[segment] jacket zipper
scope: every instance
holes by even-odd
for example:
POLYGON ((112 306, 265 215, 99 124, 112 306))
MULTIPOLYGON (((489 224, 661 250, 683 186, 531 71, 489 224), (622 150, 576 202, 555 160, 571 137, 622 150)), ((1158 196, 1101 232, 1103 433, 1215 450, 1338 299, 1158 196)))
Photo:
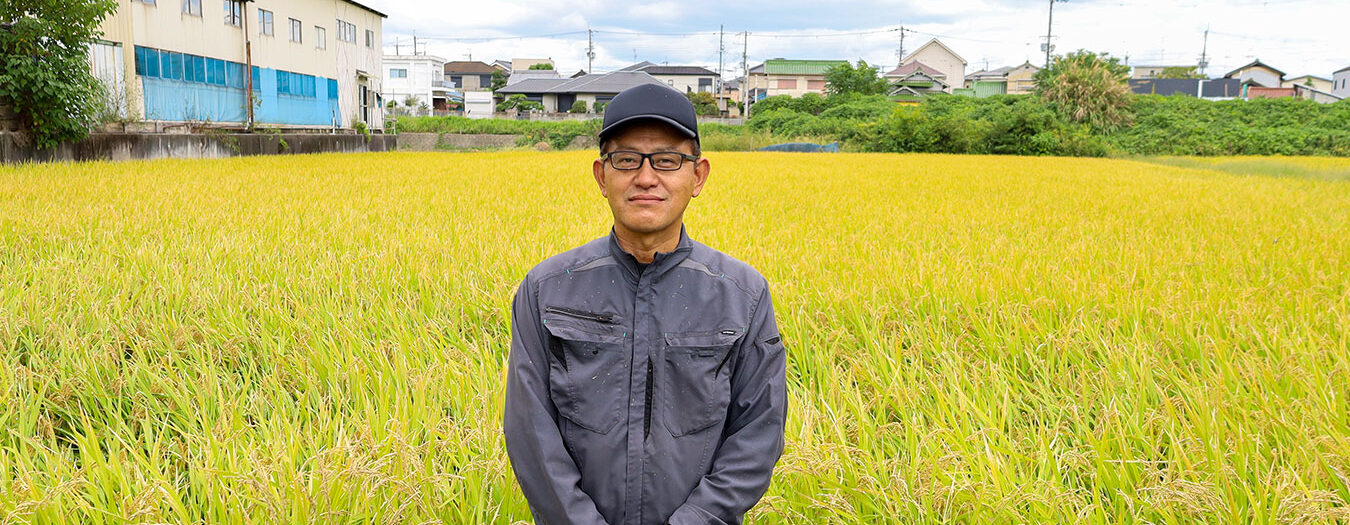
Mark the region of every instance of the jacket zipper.
POLYGON ((644 412, 644 440, 650 435, 650 426, 653 391, 653 365, 649 357, 647 364, 646 375, 646 386, 644 412))
POLYGON ((577 318, 598 322, 610 324, 614 323, 614 318, 613 314, 601 314, 568 308, 553 306, 545 306, 545 312, 557 313, 577 318))

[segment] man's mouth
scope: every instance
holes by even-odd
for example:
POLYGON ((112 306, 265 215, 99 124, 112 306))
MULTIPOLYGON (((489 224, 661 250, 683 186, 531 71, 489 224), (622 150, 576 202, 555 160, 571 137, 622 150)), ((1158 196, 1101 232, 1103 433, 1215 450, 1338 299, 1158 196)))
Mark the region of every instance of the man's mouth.
POLYGON ((655 195, 645 194, 641 194, 630 197, 629 200, 634 202, 641 203, 645 203, 660 202, 666 199, 655 195))

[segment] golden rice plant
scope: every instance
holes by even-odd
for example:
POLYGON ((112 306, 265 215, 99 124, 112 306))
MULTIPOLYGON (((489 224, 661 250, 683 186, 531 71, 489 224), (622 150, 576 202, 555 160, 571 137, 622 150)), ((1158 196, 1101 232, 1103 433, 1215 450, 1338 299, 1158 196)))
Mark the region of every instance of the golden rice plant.
MULTIPOLYGON (((1350 184, 1304 177, 1258 177, 1124 160, 921 155, 712 153, 713 176, 686 216, 690 235, 754 265, 769 278, 789 356, 790 413, 786 450, 769 492, 749 516, 752 523, 1311 522, 1346 520, 1350 509, 1350 184)), ((509 469, 500 432, 510 296, 524 273, 541 259, 607 233, 610 215, 590 176, 591 153, 396 153, 43 165, 0 169, 0 523, 509 523, 530 518, 509 469)))

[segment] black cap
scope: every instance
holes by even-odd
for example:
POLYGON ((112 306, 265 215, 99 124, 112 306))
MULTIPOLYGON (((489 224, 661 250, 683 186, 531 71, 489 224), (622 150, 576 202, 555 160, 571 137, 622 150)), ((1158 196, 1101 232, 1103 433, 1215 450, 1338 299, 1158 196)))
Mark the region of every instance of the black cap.
POLYGON ((656 119, 671 125, 680 132, 697 141, 699 140, 695 108, 685 95, 664 85, 650 83, 629 88, 619 93, 606 105, 602 127, 598 134, 601 141, 626 123, 642 119, 656 119))

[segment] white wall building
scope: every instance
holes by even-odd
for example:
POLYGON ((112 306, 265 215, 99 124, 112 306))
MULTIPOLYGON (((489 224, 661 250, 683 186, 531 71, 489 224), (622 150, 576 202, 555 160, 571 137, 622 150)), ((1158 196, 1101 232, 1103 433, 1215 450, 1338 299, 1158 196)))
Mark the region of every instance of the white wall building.
POLYGON ((459 96, 458 92, 450 88, 444 80, 443 71, 445 60, 439 57, 430 55, 383 55, 383 100, 406 107, 406 100, 410 97, 417 99, 418 103, 425 103, 429 109, 444 110, 448 101, 459 96))
POLYGON ((148 121, 245 123, 248 113, 249 98, 253 100, 253 122, 291 127, 351 127, 359 121, 374 129, 384 127, 381 99, 382 24, 385 15, 353 0, 119 0, 116 11, 102 23, 103 41, 91 47, 94 74, 112 82, 131 113, 148 121), (252 98, 245 92, 251 84, 252 98))
POLYGON ((901 66, 916 61, 920 62, 943 73, 948 81, 949 86, 943 90, 950 93, 952 89, 951 84, 960 85, 965 77, 965 69, 967 62, 947 46, 936 39, 932 39, 904 58, 901 62, 901 66))
POLYGON ((1332 94, 1343 99, 1350 98, 1350 66, 1334 72, 1332 79, 1332 94))

